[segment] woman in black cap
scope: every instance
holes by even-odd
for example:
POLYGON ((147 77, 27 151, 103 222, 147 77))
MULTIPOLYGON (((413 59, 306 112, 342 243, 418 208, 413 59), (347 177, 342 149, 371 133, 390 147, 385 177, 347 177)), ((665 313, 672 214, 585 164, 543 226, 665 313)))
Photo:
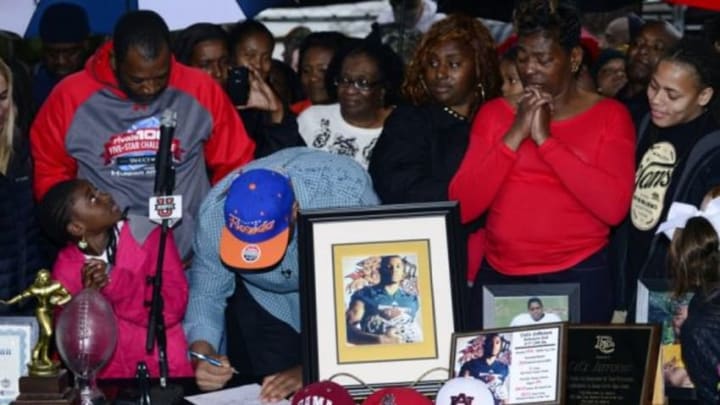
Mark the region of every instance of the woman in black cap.
POLYGON ((601 52, 591 70, 591 74, 596 84, 598 93, 607 97, 615 97, 619 90, 624 87, 627 82, 625 59, 625 55, 621 52, 617 50, 609 48, 605 49, 601 52))

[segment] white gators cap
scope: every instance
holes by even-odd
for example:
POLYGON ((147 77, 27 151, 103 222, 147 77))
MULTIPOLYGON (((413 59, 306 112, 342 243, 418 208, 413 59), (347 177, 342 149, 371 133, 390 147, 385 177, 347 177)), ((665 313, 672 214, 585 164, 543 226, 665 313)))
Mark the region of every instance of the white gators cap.
POLYGON ((494 405, 495 403, 492 394, 486 384, 476 378, 470 377, 457 377, 447 381, 438 392, 435 401, 435 405, 494 405))

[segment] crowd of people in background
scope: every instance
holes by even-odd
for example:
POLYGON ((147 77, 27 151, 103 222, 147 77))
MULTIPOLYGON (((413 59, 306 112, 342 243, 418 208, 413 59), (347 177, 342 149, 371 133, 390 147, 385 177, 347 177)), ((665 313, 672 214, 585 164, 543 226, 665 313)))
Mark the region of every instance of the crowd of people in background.
MULTIPOLYGON (((709 19, 701 32, 684 34, 667 20, 644 20, 633 13, 608 21, 605 31, 593 34, 583 27, 581 15, 570 0, 520 0, 514 12, 512 34, 501 40, 479 19, 464 15, 443 15, 432 0, 392 0, 367 38, 351 38, 339 32, 313 32, 301 26, 286 35, 282 60, 272 58, 277 40, 261 21, 247 20, 226 27, 202 22, 172 34, 160 15, 150 11, 130 11, 117 22, 112 37, 94 42, 83 7, 61 3, 48 8, 40 23, 42 59, 33 67, 14 57, 0 59, 0 298, 15 296, 33 281, 41 268, 49 268, 72 294, 85 287, 98 288, 113 305, 120 328, 119 346, 103 377, 133 377, 136 362, 154 354, 142 353, 136 342, 147 324, 145 303, 158 254, 166 255, 164 295, 172 376, 195 376, 200 389, 211 390, 248 380, 261 381, 264 400, 283 399, 302 387, 296 217, 299 209, 458 200, 467 255, 459 269, 469 286, 459 293, 466 317, 458 328, 477 331, 483 326, 482 287, 488 284, 579 283, 581 290, 581 323, 610 323, 616 311, 627 311, 626 322, 633 322, 636 283, 644 277, 668 278, 679 293, 695 292, 682 333, 684 359, 701 400, 717 404, 720 350, 697 336, 713 336, 720 321, 720 264, 711 190, 720 183, 720 15, 709 19), (164 253, 157 249, 158 228, 147 219, 162 115, 168 109, 178 114, 170 156, 175 168, 174 193, 183 195, 183 219, 172 231, 164 253), (676 202, 698 207, 700 220, 687 219, 687 230, 664 235, 658 230, 676 202), (223 366, 188 360, 187 349, 219 359, 223 366)), ((358 289, 356 297, 366 297, 372 287, 384 297, 409 292, 378 283, 358 289)), ((30 306, 0 307, 1 315, 30 313, 30 306)))

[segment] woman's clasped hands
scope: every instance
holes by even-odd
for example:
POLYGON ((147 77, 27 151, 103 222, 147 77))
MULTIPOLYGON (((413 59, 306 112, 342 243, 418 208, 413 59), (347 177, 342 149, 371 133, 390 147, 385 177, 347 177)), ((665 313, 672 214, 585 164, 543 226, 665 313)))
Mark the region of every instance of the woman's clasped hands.
POLYGON ((512 149, 516 151, 522 141, 529 137, 540 147, 550 135, 550 124, 554 109, 554 105, 552 96, 537 86, 527 86, 517 100, 517 108, 514 123, 508 132, 505 137, 505 143, 512 149))

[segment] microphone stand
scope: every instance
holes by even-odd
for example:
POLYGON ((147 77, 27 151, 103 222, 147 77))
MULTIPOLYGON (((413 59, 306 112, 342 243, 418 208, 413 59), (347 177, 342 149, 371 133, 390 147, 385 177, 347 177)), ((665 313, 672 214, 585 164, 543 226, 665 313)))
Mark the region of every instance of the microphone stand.
MULTIPOLYGON (((148 282, 152 284, 153 289, 149 317, 148 328, 146 342, 146 349, 148 353, 152 352, 156 342, 157 344, 159 361, 160 381, 160 386, 166 389, 168 376, 167 345, 165 323, 163 313, 164 301, 161 294, 162 288, 162 275, 168 230, 170 229, 169 220, 162 220, 156 269, 155 275, 148 278, 148 282)), ((172 189, 174 180, 174 168, 170 168, 167 176, 168 188, 172 189)), ((170 195, 172 190, 164 195, 170 195)))
MULTIPOLYGON (((163 313, 164 305, 162 294, 162 277, 168 232, 171 226, 171 219, 163 219, 161 223, 161 230, 155 276, 149 277, 147 282, 152 284, 152 298, 150 306, 148 326, 146 341, 146 351, 150 354, 157 343, 160 379, 160 389, 151 389, 151 399, 157 404, 174 404, 182 397, 182 388, 178 386, 168 387, 168 378, 169 372, 168 368, 166 327, 163 313)), ((171 110, 167 110, 163 113, 160 140, 156 157, 156 176, 154 190, 155 196, 171 196, 175 185, 175 170, 172 160, 172 135, 175 125, 175 115, 171 110)))

